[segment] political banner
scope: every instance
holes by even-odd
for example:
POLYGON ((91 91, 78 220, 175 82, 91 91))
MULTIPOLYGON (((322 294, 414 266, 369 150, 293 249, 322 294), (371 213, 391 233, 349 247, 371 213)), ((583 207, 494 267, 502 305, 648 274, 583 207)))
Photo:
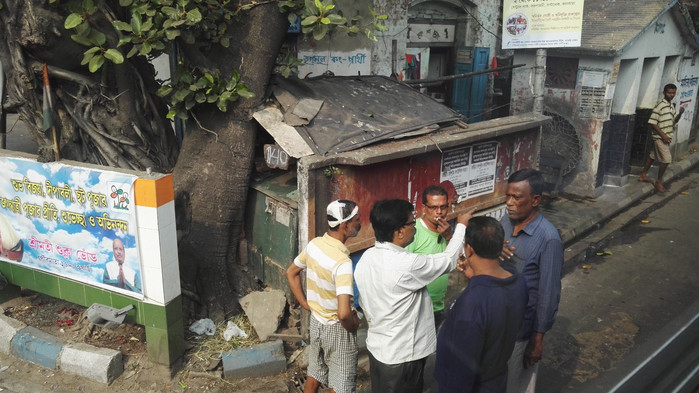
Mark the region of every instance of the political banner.
POLYGON ((134 182, 138 176, 110 171, 72 166, 60 163, 39 163, 33 160, 20 158, 0 157, 0 260, 39 270, 134 297, 142 298, 141 270, 137 245, 137 224, 133 196, 134 182))

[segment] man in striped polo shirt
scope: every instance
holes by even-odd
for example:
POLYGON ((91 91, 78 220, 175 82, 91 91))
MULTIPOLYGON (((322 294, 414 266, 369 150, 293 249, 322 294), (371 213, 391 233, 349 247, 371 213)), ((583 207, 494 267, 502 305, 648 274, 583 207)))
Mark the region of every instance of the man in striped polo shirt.
POLYGON ((356 332, 359 322, 356 312, 352 307, 353 285, 352 263, 349 256, 350 252, 344 244, 348 238, 356 236, 361 228, 359 210, 355 202, 344 200, 338 200, 329 204, 327 208, 328 231, 321 237, 314 238, 296 258, 286 271, 286 276, 291 290, 302 308, 311 311, 310 326, 310 342, 308 350, 308 375, 303 393, 316 392, 321 384, 325 384, 335 393, 355 393, 358 348, 356 340, 356 332), (306 281, 307 295, 304 294, 300 273, 306 268, 306 281))
POLYGON ((663 193, 667 191, 662 183, 662 177, 668 165, 672 160, 671 153, 669 147, 676 125, 685 109, 681 106, 678 114, 676 114, 674 104, 671 103, 676 94, 677 88, 675 84, 666 84, 663 91, 664 98, 660 100, 653 110, 648 122, 653 130, 652 136, 653 140, 653 149, 650 154, 639 177, 639 181, 643 181, 653 183, 658 192, 663 193), (654 161, 658 161, 659 165, 657 180, 655 181, 647 177, 647 173, 654 161))

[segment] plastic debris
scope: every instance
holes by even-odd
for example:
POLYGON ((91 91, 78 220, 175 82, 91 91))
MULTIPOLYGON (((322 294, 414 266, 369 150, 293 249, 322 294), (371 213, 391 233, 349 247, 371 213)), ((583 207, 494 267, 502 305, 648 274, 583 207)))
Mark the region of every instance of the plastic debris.
POLYGON ((186 389, 187 387, 183 382, 179 381, 178 382, 179 386, 183 389, 186 389))
POLYGON ((641 220, 641 223, 646 224, 650 223, 650 221, 648 220, 641 220))
POLYGON ((613 253, 611 251, 605 250, 601 252, 597 252, 596 255, 599 256, 613 255, 613 253))
POLYGON ((188 329, 198 335, 205 334, 211 336, 215 334, 216 328, 214 323, 210 318, 205 318, 194 322, 188 329))
POLYGON ((689 193, 685 191, 680 193, 682 194, 680 195, 688 195, 689 193))
POLYGON ((582 265, 582 268, 587 270, 588 269, 592 268, 591 267, 591 265, 582 265))
POLYGON ((248 336, 244 331, 233 322, 232 321, 228 321, 227 323, 227 327, 223 334, 223 337, 225 341, 229 341, 233 337, 238 337, 247 338, 248 336))

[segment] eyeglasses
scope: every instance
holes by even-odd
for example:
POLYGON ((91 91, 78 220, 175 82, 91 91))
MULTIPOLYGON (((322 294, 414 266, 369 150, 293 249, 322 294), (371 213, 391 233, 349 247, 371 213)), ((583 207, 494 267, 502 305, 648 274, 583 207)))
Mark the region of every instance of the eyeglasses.
POLYGON ((425 205, 426 208, 431 211, 442 210, 447 210, 449 206, 448 205, 434 206, 425 205))
POLYGON ((412 221, 411 221, 403 225, 404 226, 414 226, 416 225, 416 221, 414 220, 412 221))

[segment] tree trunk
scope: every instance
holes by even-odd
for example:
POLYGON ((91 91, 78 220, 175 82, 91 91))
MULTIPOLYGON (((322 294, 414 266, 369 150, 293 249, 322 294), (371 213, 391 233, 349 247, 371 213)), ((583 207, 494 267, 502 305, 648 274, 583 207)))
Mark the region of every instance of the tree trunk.
POLYGON ((257 125, 251 116, 252 109, 263 102, 276 57, 285 36, 288 24, 275 3, 253 8, 241 25, 237 26, 232 36, 238 39, 226 53, 217 54, 212 66, 228 76, 232 69, 239 69, 243 82, 256 94, 255 98, 238 101, 228 107, 228 112, 222 113, 209 106, 197 110, 187 123, 187 131, 174 172, 178 232, 182 235, 179 243, 181 280, 186 293, 197 292, 199 298, 185 304, 186 315, 195 319, 205 315, 218 321, 241 310, 237 300, 252 283, 249 276, 241 271, 237 262, 238 244, 241 236, 250 175, 252 169, 257 125))
MULTIPOLYGON (((289 24, 275 2, 254 6, 232 29, 231 47, 207 53, 198 52, 202 47, 192 46, 185 49, 199 55, 189 59, 195 65, 227 77, 237 68, 243 81, 256 96, 229 104, 228 112, 222 113, 213 105, 197 107, 188 122, 186 135, 179 153, 174 133, 165 118, 167 109, 155 94, 157 89, 152 66, 141 58, 132 58, 117 66, 107 62, 95 75, 79 64, 86 49, 71 40, 63 25, 66 14, 61 14, 61 5, 53 6, 45 0, 7 1, 0 11, 0 56, 8 79, 10 96, 39 146, 39 160, 53 161, 52 137, 41 132, 42 83, 41 66, 46 62, 49 66, 62 158, 105 165, 143 170, 149 167, 162 173, 173 170, 180 257, 180 276, 185 295, 185 316, 200 318, 206 316, 219 320, 240 310, 237 299, 254 283, 236 264, 255 146, 256 125, 251 116, 252 109, 264 101, 268 82, 289 24)), ((104 7, 111 6, 120 11, 117 1, 99 3, 104 7)), ((91 19, 105 16, 97 12, 91 19)), ((109 42, 114 42, 115 36, 108 36, 109 42)), ((104 26, 106 20, 95 22, 104 26)))

